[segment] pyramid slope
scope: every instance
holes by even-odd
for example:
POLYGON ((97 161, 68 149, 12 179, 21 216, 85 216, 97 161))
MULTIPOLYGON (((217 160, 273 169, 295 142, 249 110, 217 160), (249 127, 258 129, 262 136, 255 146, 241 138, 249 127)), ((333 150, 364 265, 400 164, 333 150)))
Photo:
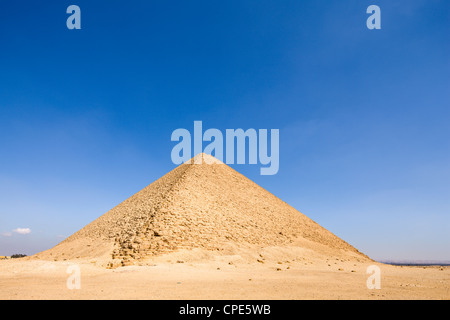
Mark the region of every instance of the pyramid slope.
POLYGON ((182 249, 192 249, 196 248, 219 251, 228 243, 239 245, 274 246, 292 243, 297 239, 303 239, 329 249, 329 253, 349 252, 357 256, 366 257, 356 249, 241 174, 209 155, 200 154, 186 163, 181 165, 120 204, 62 242, 54 248, 40 254, 40 258, 47 257, 71 259, 81 257, 103 257, 121 261, 123 265, 129 262, 176 251, 182 249), (200 160, 204 164, 195 164, 200 160))

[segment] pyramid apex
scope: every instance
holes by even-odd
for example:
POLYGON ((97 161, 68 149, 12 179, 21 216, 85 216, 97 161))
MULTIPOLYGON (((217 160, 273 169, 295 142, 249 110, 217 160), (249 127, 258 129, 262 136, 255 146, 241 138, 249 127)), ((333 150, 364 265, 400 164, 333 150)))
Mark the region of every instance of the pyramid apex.
POLYGON ((189 160, 184 163, 186 164, 224 164, 223 162, 213 156, 209 154, 204 153, 200 153, 198 154, 189 160))

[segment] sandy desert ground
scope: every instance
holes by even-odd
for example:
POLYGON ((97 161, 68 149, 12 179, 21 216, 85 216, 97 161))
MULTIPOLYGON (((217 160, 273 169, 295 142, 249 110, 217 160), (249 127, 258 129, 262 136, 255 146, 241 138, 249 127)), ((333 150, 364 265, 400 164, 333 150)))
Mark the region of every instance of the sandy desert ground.
POLYGON ((405 267, 385 265, 376 263, 381 269, 381 289, 368 289, 366 283, 369 276, 366 272, 367 267, 375 263, 336 259, 316 260, 297 258, 276 262, 272 259, 259 262, 251 262, 239 255, 210 257, 205 260, 190 261, 186 255, 179 254, 174 256, 165 256, 152 263, 107 269, 96 261, 51 261, 23 259, 0 261, 0 299, 156 299, 160 300, 173 299, 209 299, 218 300, 237 299, 266 299, 270 300, 289 299, 450 299, 450 267, 405 267), (82 288, 69 290, 67 284, 69 277, 67 270, 71 265, 78 265, 81 273, 80 282, 82 288))

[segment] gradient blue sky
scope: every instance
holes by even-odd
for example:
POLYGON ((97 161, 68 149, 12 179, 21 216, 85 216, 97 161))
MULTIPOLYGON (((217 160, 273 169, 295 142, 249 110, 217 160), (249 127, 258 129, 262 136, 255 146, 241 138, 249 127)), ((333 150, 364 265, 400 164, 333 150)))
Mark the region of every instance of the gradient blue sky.
POLYGON ((171 132, 178 128, 193 129, 193 120, 202 120, 204 128, 280 129, 280 170, 276 176, 259 176, 259 165, 237 165, 233 167, 374 259, 427 259, 450 260, 450 2, 446 0, 387 1, 383 0, 307 1, 242 1, 38 1, 3 0, 0 6, 0 255, 19 253, 31 254, 50 248, 175 167, 169 155, 175 143, 170 141, 171 132), (382 12, 382 30, 368 30, 366 8, 372 4, 380 5, 382 12), (82 13, 82 30, 68 30, 66 8, 72 4, 80 5, 82 13), (19 227, 32 229, 30 234, 22 235, 11 231, 19 227))

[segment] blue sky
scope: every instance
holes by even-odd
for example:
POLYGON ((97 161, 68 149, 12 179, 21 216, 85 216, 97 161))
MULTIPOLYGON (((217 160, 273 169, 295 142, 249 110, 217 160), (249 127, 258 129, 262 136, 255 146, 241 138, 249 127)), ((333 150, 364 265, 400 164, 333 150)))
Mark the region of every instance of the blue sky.
POLYGON ((0 255, 18 253, 32 254, 50 248, 175 167, 169 155, 175 143, 170 141, 171 133, 178 128, 193 130, 193 121, 202 120, 204 129, 280 129, 280 170, 276 176, 259 175, 260 165, 237 165, 233 167, 374 259, 427 259, 450 260, 450 78, 450 4, 447 0, 373 1, 108 1, 6 1, 0 2, 0 255), (68 30, 66 8, 72 4, 80 6, 82 14, 82 30, 68 30), (368 30, 366 8, 373 4, 379 5, 382 13, 382 30, 368 30), (16 228, 30 228, 28 235, 13 232, 16 228))

